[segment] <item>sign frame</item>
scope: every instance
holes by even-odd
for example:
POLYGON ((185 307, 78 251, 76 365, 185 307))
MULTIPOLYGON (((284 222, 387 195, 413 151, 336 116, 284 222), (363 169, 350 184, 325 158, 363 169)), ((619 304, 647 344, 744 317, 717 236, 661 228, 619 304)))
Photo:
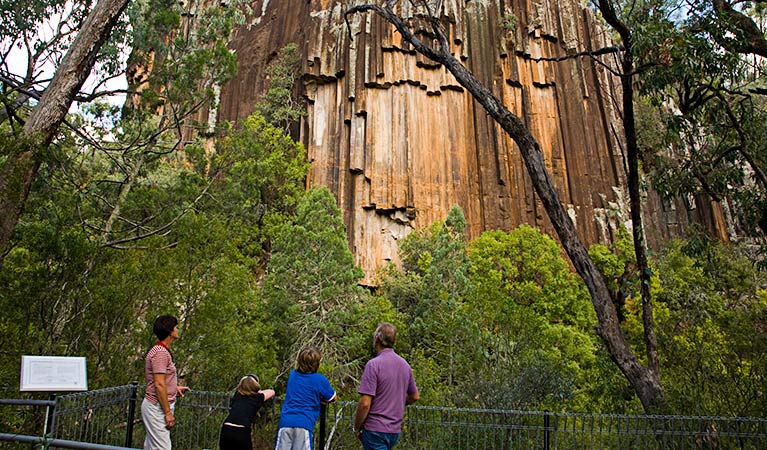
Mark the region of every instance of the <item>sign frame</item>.
POLYGON ((22 355, 20 379, 20 392, 48 392, 87 391, 87 366, 85 357, 44 356, 22 355))

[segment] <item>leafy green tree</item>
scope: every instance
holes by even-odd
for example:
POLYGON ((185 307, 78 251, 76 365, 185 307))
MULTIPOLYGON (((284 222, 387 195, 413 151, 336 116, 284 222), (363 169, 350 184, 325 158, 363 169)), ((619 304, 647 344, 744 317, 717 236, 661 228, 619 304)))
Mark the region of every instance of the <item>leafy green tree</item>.
POLYGON ((294 87, 299 76, 300 64, 300 56, 296 43, 289 43, 278 51, 276 59, 270 62, 265 71, 270 83, 264 98, 256 104, 256 111, 260 112, 269 122, 287 129, 292 124, 297 123, 300 118, 306 115, 305 107, 294 99, 294 87))
POLYGON ((151 236, 162 235, 206 196, 210 183, 196 184, 193 178, 175 176, 191 172, 183 144, 194 125, 189 118, 204 106, 212 107, 215 98, 214 88, 230 79, 236 71, 235 55, 225 46, 238 15, 234 8, 201 8, 194 13, 194 23, 188 23, 190 15, 175 2, 146 0, 132 3, 128 11, 133 30, 132 53, 128 62, 127 75, 131 93, 123 110, 92 107, 84 118, 86 128, 100 130, 109 122, 116 125, 108 131, 109 140, 80 139, 79 144, 89 150, 75 155, 70 164, 74 169, 90 163, 99 164, 84 174, 72 172, 72 183, 82 187, 83 208, 89 209, 88 225, 105 245, 123 248, 141 244, 141 240, 151 236), (174 191, 172 195, 163 197, 160 191, 152 204, 140 205, 133 203, 134 191, 149 188, 173 182, 175 186, 163 186, 162 190, 174 191), (178 202, 179 191, 173 188, 185 190, 186 199, 178 202), (149 67, 140 67, 139 58, 149 67))
MULTIPOLYGON (((236 8, 201 8, 190 15, 176 2, 162 0, 133 2, 128 9, 131 27, 121 18, 128 0, 112 1, 103 0, 95 4, 88 21, 84 20, 92 2, 42 3, 28 19, 15 22, 34 49, 27 47, 29 66, 25 76, 6 73, 0 81, 9 93, 3 100, 13 105, 8 116, 9 131, 24 147, 4 156, 0 174, 0 262, 11 246, 11 237, 32 185, 43 163, 69 172, 62 174, 82 189, 84 202, 92 214, 87 225, 104 245, 119 246, 165 232, 187 209, 160 208, 152 213, 145 210, 132 216, 128 198, 135 187, 141 184, 160 159, 171 157, 182 159, 177 153, 183 138, 181 123, 192 114, 214 100, 213 87, 227 81, 236 69, 234 54, 225 46, 237 15, 236 8), (138 74, 128 69, 130 104, 120 118, 118 109, 94 102, 117 92, 105 86, 106 81, 126 71, 120 57, 129 47, 153 67, 138 74), (76 136, 82 152, 67 154, 70 161, 51 159, 50 144, 61 138, 59 126, 63 123, 76 136), (51 40, 35 35, 43 20, 58 20, 57 33, 51 40), (66 119, 66 114, 74 98, 86 105, 87 117, 66 119), (79 164, 88 164, 96 152, 103 171, 87 171, 90 178, 80 179, 79 164), (99 67, 93 92, 82 92, 83 84, 94 66, 99 67), (42 72, 40 64, 54 62, 54 78, 48 83, 38 78, 42 72), (30 98, 40 99, 28 117, 22 117, 19 106, 30 98), (120 38, 106 41, 115 26, 120 38), (193 27, 181 17, 195 17, 193 27), (44 85, 42 97, 33 89, 44 85)), ((15 46, 15 36, 2 41, 15 46)), ((197 191, 190 199, 200 198, 197 191)))
MULTIPOLYGON (((735 25, 726 18, 715 13, 709 5, 698 4, 702 9, 694 8, 676 21, 669 21, 662 34, 644 42, 645 47, 661 48, 664 64, 655 64, 642 74, 640 85, 646 116, 654 116, 639 129, 641 138, 647 142, 643 146, 643 161, 654 185, 664 197, 693 194, 709 197, 719 202, 731 204, 730 212, 741 235, 763 236, 767 221, 763 213, 767 183, 764 164, 765 157, 761 142, 766 131, 764 124, 766 103, 764 85, 764 62, 742 56, 734 42, 740 40, 745 43, 743 35, 731 34, 732 41, 728 45, 720 33, 730 36, 729 31, 735 25)), ((743 13, 758 18, 759 12, 745 8, 743 13)))
MULTIPOLYGON (((187 146, 187 170, 177 171, 174 160, 166 161, 164 169, 153 173, 154 181, 176 176, 181 185, 192 185, 191 191, 201 190, 206 194, 162 237, 152 237, 148 243, 150 247, 160 247, 156 241, 173 243, 170 249, 149 252, 144 261, 154 266, 148 271, 158 274, 157 285, 163 289, 157 296, 164 301, 153 302, 150 316, 173 310, 181 317, 182 339, 179 343, 178 364, 189 383, 200 389, 222 390, 222 380, 228 389, 245 372, 258 372, 265 381, 277 377, 278 350, 272 321, 267 320, 268 304, 259 295, 257 286, 269 256, 271 241, 277 229, 295 214, 297 204, 304 191, 304 181, 308 167, 304 148, 258 115, 253 115, 244 122, 242 127, 219 140, 214 154, 206 153, 203 145, 187 146), (221 374, 229 374, 224 381, 221 374)), ((146 207, 151 197, 145 183, 136 191, 136 205, 146 207)), ((175 193, 167 188, 162 191, 172 199, 185 198, 185 192, 175 193)))
POLYGON ((257 373, 264 381, 276 378, 277 348, 266 304, 258 295, 257 279, 252 270, 252 258, 241 251, 235 243, 246 239, 250 228, 246 227, 241 230, 242 236, 234 232, 222 214, 214 212, 186 214, 178 225, 174 235, 178 243, 173 248, 160 251, 142 251, 141 271, 149 273, 147 282, 155 287, 154 299, 147 305, 145 317, 147 326, 140 341, 144 346, 151 345, 150 321, 159 314, 172 313, 178 316, 181 339, 175 345, 174 353, 180 374, 193 389, 221 391, 229 389, 246 373, 257 373))
MULTIPOLYGON (((182 337, 175 352, 181 375, 197 389, 227 390, 240 374, 255 371, 266 379, 277 378, 277 348, 265 303, 256 293, 267 257, 271 232, 295 213, 295 205, 302 192, 307 166, 304 148, 255 115, 239 130, 221 141, 215 155, 207 155, 201 146, 189 146, 185 165, 179 165, 177 160, 162 157, 144 167, 145 176, 122 201, 125 213, 153 215, 164 209, 187 208, 162 235, 145 236, 142 246, 105 246, 83 222, 92 215, 98 216, 71 179, 72 171, 44 164, 19 231, 19 240, 0 271, 0 301, 8 310, 0 325, 8 333, 4 341, 12 350, 3 361, 13 370, 0 381, 8 387, 17 376, 20 354, 86 355, 92 389, 141 379, 141 357, 152 342, 151 322, 158 314, 171 313, 180 317, 182 337), (205 194, 190 207, 183 205, 195 192, 205 194)), ((77 165, 77 176, 86 181, 109 165, 95 153, 77 165)), ((62 140, 54 159, 59 161, 82 156, 72 141, 62 140)))
POLYGON ((604 244, 594 244, 589 249, 589 254, 597 267, 604 276, 618 313, 618 318, 622 323, 625 319, 625 305, 627 297, 635 297, 639 291, 638 286, 640 282, 637 272, 635 255, 631 236, 624 226, 617 229, 615 240, 610 247, 604 244))
MULTIPOLYGON (((90 284, 92 280, 103 274, 92 271, 95 265, 110 268, 115 261, 112 256, 102 253, 84 230, 77 226, 75 198, 70 191, 58 189, 55 183, 43 183, 38 180, 19 230, 19 243, 7 256, 8 260, 0 272, 0 302, 4 307, 3 328, 9 333, 3 337, 9 341, 3 364, 18 369, 21 354, 81 355, 87 351, 91 386, 99 386, 106 382, 112 381, 102 368, 101 362, 109 358, 109 349, 115 349, 124 343, 122 334, 110 335, 111 330, 133 330, 136 314, 131 302, 139 299, 130 295, 115 295, 109 282, 105 281, 103 286, 90 284)), ((10 379, 17 379, 18 372, 10 379)))
POLYGON ((268 260, 272 242, 282 224, 291 221, 296 213, 298 203, 305 194, 305 179, 309 169, 305 147, 294 141, 281 129, 269 124, 260 114, 253 114, 243 122, 240 128, 217 140, 214 154, 207 153, 204 146, 187 146, 186 153, 203 185, 211 184, 199 207, 215 212, 232 231, 228 241, 244 255, 253 258, 252 269, 257 272, 262 272, 268 260))
MULTIPOLYGON (((764 312, 764 273, 754 265, 753 250, 744 252, 745 247, 715 242, 700 230, 685 241, 671 241, 653 262, 654 274, 651 285, 655 299, 654 318, 658 326, 659 345, 663 350, 661 361, 669 411, 698 415, 759 416, 764 414, 760 399, 763 395, 757 386, 765 380, 765 358, 757 348, 764 344, 765 333, 761 325, 764 312)), ((626 259, 620 248, 631 248, 619 240, 613 253, 603 245, 595 245, 590 250, 608 279, 622 282, 623 314, 622 327, 633 347, 642 347, 642 323, 640 302, 635 291, 625 281, 625 272, 621 275, 626 259)))
POLYGON ((344 386, 353 384, 354 377, 359 375, 363 357, 370 354, 372 332, 377 322, 392 316, 391 306, 386 301, 370 301, 367 293, 357 284, 364 274, 356 264, 349 248, 340 210, 332 193, 325 187, 311 189, 299 203, 295 220, 282 226, 275 238, 262 294, 270 306, 270 317, 275 327, 275 334, 282 351, 279 355, 282 373, 288 371, 294 364, 298 351, 306 345, 317 345, 323 354, 323 368, 331 379, 344 386))
POLYGON ((664 349, 663 369, 667 383, 669 401, 673 410, 702 415, 761 416, 765 414, 763 385, 767 377, 767 360, 762 349, 767 342, 764 319, 767 308, 767 295, 763 289, 766 274, 756 269, 750 257, 739 248, 712 242, 698 249, 704 252, 692 251, 688 242, 677 241, 671 242, 658 260, 659 281, 657 289, 659 337, 664 349))
POLYGON ((593 324, 594 318, 581 284, 570 271, 566 261, 561 257, 559 248, 552 238, 527 225, 522 225, 509 233, 498 231, 486 232, 471 244, 469 254, 474 266, 473 274, 480 277, 476 286, 477 290, 484 289, 482 299, 488 302, 482 305, 485 317, 502 326, 510 325, 503 321, 510 319, 505 308, 519 305, 528 307, 551 323, 562 323, 584 329, 593 324))
MULTIPOLYGON (((615 31, 622 45, 621 68, 622 103, 629 173, 628 184, 631 201, 634 243, 642 302, 645 356, 649 370, 660 376, 660 362, 654 329, 650 287, 653 278, 644 252, 638 191, 641 162, 662 195, 669 201, 676 195, 701 194, 725 205, 725 214, 735 212, 740 234, 757 235, 755 225, 767 230, 764 194, 767 185, 759 136, 764 135, 763 61, 744 58, 744 54, 765 55, 767 39, 756 23, 763 14, 763 8, 741 7, 727 0, 693 1, 685 9, 673 2, 651 0, 638 2, 600 0, 594 3, 604 19, 615 31)), ((663 407, 663 400, 659 398, 655 405, 663 407)))
POLYGON ((485 232, 468 246, 472 264, 471 279, 476 291, 472 306, 478 309, 481 326, 487 340, 484 363, 480 365, 473 384, 466 388, 467 394, 479 399, 483 407, 500 408, 540 407, 561 408, 565 405, 576 408, 612 405, 607 398, 597 400, 589 395, 595 384, 594 377, 600 380, 618 375, 614 368, 597 365, 598 340, 590 331, 596 322, 585 287, 571 271, 554 240, 532 227, 522 225, 511 232, 495 231, 485 232))
MULTIPOLYGON (((72 8, 75 23, 83 23, 77 34, 61 60, 61 64, 40 98, 37 106, 23 124, 23 128, 15 128, 15 135, 22 145, 19 151, 4 156, 0 170, 0 264, 8 252, 12 236, 27 199, 32 184, 38 172, 42 157, 54 139, 60 125, 63 121, 70 106, 95 64, 100 50, 110 34, 129 0, 101 0, 90 11, 87 20, 77 14, 89 11, 88 3, 82 8, 72 8)), ((4 20, 20 18, 12 27, 3 28, 3 44, 13 46, 15 40, 35 33, 36 20, 44 19, 54 12, 66 12, 68 7, 65 2, 52 2, 44 5, 38 10, 34 7, 30 8, 33 13, 26 17, 22 17, 28 8, 19 8, 21 14, 4 15, 4 20), (19 34, 14 36, 14 27, 19 34)), ((12 96, 14 103, 20 100, 22 104, 35 94, 31 92, 24 91, 12 96)), ((3 86, 11 85, 14 89, 21 86, 6 73, 2 80, 3 86)), ((39 53, 47 53, 47 44, 34 49, 34 56, 40 58, 39 53)), ((58 33, 56 40, 68 40, 67 36, 58 33)), ((27 75, 35 73, 35 67, 28 67, 27 75)), ((9 52, 3 51, 3 64, 9 52)), ((26 83, 38 81, 25 79, 26 83)), ((66 23, 60 30, 67 30, 66 23)), ((4 3, 3 9, 7 12, 8 8, 4 3)))
POLYGON ((467 255, 464 234, 466 224, 463 211, 455 205, 444 222, 437 222, 427 229, 414 231, 404 239, 400 247, 400 256, 404 266, 401 271, 391 269, 382 280, 382 293, 406 316, 407 335, 412 347, 410 360, 417 374, 424 372, 427 380, 433 380, 428 389, 424 386, 422 390, 442 400, 455 397, 450 394, 458 391, 472 376, 474 366, 480 363, 481 347, 473 309, 466 301, 471 291, 469 276, 470 262, 467 255))
POLYGON ((661 58, 653 51, 649 51, 649 57, 641 53, 653 47, 641 45, 649 41, 657 44, 657 35, 663 33, 669 22, 667 5, 662 1, 651 0, 634 3, 609 0, 598 0, 593 3, 607 24, 613 29, 622 46, 620 58, 620 69, 618 75, 621 87, 622 126, 626 149, 627 188, 629 196, 632 238, 634 253, 639 281, 638 285, 642 306, 644 352, 639 352, 640 358, 644 359, 644 378, 649 381, 643 389, 636 390, 648 412, 657 411, 661 412, 666 408, 660 377, 660 365, 658 345, 653 313, 653 303, 650 287, 652 272, 649 266, 642 211, 642 174, 640 164, 642 156, 638 136, 635 106, 636 90, 635 86, 637 75, 645 64, 657 64, 656 58, 661 58))

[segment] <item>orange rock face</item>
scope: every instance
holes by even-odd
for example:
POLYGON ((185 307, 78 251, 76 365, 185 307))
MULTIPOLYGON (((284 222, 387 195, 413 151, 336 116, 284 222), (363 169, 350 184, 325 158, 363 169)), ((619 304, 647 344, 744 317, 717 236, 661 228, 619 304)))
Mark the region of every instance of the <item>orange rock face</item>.
MULTIPOLYGON (((388 23, 372 13, 350 16, 348 29, 343 14, 354 2, 291 0, 260 0, 251 4, 254 14, 248 25, 238 30, 232 43, 239 57, 239 76, 222 89, 219 119, 236 120, 251 114, 258 97, 268 86, 263 69, 280 47, 295 41, 303 55, 303 85, 298 88, 308 101, 308 112, 297 133, 312 162, 308 185, 327 185, 336 195, 346 223, 350 246, 367 275, 365 282, 375 283, 375 271, 388 261, 397 262, 398 241, 414 229, 445 218, 452 205, 460 205, 466 214, 470 239, 489 229, 511 230, 523 222, 554 233, 534 192, 516 146, 447 71, 412 51, 388 23)), ((619 81, 602 65, 587 57, 562 58, 611 45, 590 11, 573 0, 444 0, 438 12, 448 30, 454 54, 514 112, 526 122, 539 142, 561 198, 586 243, 609 242, 617 225, 628 220, 619 105, 619 81)), ((663 203, 650 191, 645 207, 649 242, 681 233, 690 221, 706 221, 712 229, 724 229, 721 211, 702 201, 663 203)), ((400 2, 397 9, 404 18, 413 15, 408 2, 400 2)), ((611 55, 599 57, 604 64, 613 64, 611 55)))

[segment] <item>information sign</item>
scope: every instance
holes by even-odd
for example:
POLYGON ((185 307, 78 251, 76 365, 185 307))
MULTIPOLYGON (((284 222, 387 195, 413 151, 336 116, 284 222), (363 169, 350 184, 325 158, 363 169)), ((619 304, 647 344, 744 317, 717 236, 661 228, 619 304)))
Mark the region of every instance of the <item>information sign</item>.
POLYGON ((86 357, 36 356, 23 355, 21 364, 20 391, 24 392, 31 391, 59 392, 68 391, 87 391, 87 376, 86 357))

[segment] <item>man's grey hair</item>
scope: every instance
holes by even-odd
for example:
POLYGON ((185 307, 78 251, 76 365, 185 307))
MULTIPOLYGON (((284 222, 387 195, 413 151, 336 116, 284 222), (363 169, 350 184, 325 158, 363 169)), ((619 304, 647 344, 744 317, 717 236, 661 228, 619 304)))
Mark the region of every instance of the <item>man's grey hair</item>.
POLYGON ((380 345, 385 348, 392 348, 396 340, 396 328, 390 323, 385 322, 379 324, 374 333, 374 338, 377 339, 380 345))

